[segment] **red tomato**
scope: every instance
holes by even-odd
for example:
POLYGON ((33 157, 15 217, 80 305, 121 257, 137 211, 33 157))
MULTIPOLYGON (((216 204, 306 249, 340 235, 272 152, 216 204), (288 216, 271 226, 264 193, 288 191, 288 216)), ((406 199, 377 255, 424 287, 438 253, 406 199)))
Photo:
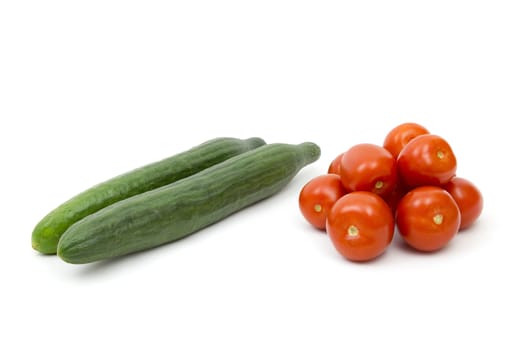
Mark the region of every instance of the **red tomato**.
POLYGON ((420 135, 429 134, 429 131, 421 125, 414 123, 403 123, 392 129, 387 135, 384 141, 383 147, 389 151, 394 157, 396 159, 403 148, 414 138, 420 135))
POLYGON ((350 192, 357 191, 369 191, 385 197, 389 195, 395 188, 397 181, 397 177, 396 162, 392 155, 385 148, 372 144, 363 143, 354 146, 344 153, 341 162, 341 180, 346 189, 350 192))
POLYGON ((346 258, 353 261, 363 261, 370 260, 382 254, 391 242, 394 234, 394 219, 390 209, 382 198, 370 192, 359 191, 347 194, 337 201, 330 211, 327 220, 327 231, 330 238, 337 251, 346 258))
POLYGON ((409 245, 418 250, 423 251, 433 251, 441 249, 455 236, 459 229, 461 216, 460 211, 456 203, 452 197, 448 192, 441 188, 433 186, 424 186, 415 189, 407 193, 398 204, 396 220, 398 228, 400 234, 409 245))
POLYGON ((386 203, 388 204, 391 209, 393 214, 395 214, 398 205, 401 200, 408 191, 400 184, 398 182, 398 184, 390 194, 385 199, 386 203))
POLYGON ((477 187, 471 182, 463 178, 455 177, 449 182, 443 188, 450 193, 456 202, 461 212, 461 219, 460 230, 464 229, 472 225, 481 214, 483 207, 483 198, 481 193, 477 187))
POLYGON ((329 166, 328 173, 330 173, 340 175, 340 168, 341 160, 343 156, 344 153, 341 153, 331 162, 329 166))
POLYGON ((299 196, 299 205, 302 214, 309 223, 319 229, 324 230, 326 226, 326 220, 328 213, 336 201, 347 193, 346 192, 341 182, 339 175, 333 174, 324 174, 326 175, 321 175, 309 181, 302 189, 299 196))
POLYGON ((419 136, 411 140, 402 150, 397 160, 397 165, 401 179, 406 186, 411 188, 428 185, 441 186, 450 181, 455 174, 457 166, 456 158, 449 144, 442 138, 436 135, 427 134, 419 136))

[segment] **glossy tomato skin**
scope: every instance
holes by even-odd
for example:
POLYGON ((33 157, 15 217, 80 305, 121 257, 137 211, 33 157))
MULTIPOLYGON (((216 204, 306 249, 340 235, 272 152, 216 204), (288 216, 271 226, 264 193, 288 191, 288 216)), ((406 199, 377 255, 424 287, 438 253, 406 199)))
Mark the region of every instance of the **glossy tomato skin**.
POLYGON ((444 187, 445 190, 450 193, 456 202, 460 210, 461 218, 460 230, 466 229, 476 221, 481 214, 483 207, 483 198, 480 191, 473 183, 466 179, 458 177, 453 177, 444 187))
POLYGON ((352 261, 366 261, 376 258, 384 252, 391 242, 394 234, 394 219, 390 209, 384 200, 380 197, 370 192, 362 191, 356 191, 348 194, 339 199, 332 208, 329 213, 327 220, 327 231, 330 239, 337 251, 346 258, 352 261))
POLYGON ((459 229, 461 217, 459 207, 449 193, 445 190, 439 187, 431 186, 423 186, 410 191, 402 198, 397 207, 396 220, 397 226, 400 234, 407 244, 418 250, 429 252, 438 250, 442 248, 455 236, 459 229))
POLYGON ((397 176, 396 161, 389 151, 380 146, 366 143, 362 143, 354 146, 345 152, 341 160, 341 179, 348 192, 359 191, 367 191, 372 192, 386 198, 394 189, 397 183, 397 176))
POLYGON ((394 217, 397 210, 397 207, 399 203, 404 196, 408 191, 404 186, 403 188, 402 184, 398 183, 396 187, 394 189, 385 199, 386 203, 388 204, 391 209, 394 215, 394 217))
POLYGON ((346 191, 341 182, 339 175, 333 174, 324 174, 314 178, 304 185, 299 196, 299 206, 302 214, 309 223, 320 230, 325 230, 326 224, 326 219, 329 212, 332 207, 337 200, 346 194, 346 191))
POLYGON ((456 173, 457 163, 455 155, 452 149, 446 140, 439 136, 431 134, 427 134, 418 136, 411 140, 402 150, 397 160, 397 164, 400 177, 406 187, 412 188, 429 185, 438 186, 442 186, 449 182, 456 173))
POLYGON ((418 124, 414 123, 404 123, 397 126, 390 131, 385 138, 383 146, 386 149, 397 159, 398 156, 402 149, 414 138, 421 135, 429 134, 429 131, 424 127, 418 124))
POLYGON ((342 158, 344 153, 341 153, 331 162, 328 169, 328 173, 340 175, 340 167, 342 158))

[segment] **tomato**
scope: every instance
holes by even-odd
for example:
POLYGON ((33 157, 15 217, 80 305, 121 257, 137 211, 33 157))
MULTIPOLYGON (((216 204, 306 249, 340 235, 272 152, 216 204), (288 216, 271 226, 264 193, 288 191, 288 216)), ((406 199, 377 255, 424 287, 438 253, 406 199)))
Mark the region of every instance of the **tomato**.
POLYGON ((397 126, 390 131, 387 135, 384 141, 383 147, 389 151, 396 159, 403 148, 407 145, 409 141, 418 136, 425 134, 429 134, 429 131, 421 125, 414 123, 404 123, 397 126))
POLYGON ((302 214, 310 224, 319 229, 324 230, 326 226, 326 218, 330 210, 336 201, 347 193, 346 192, 341 182, 339 175, 333 174, 326 174, 315 177, 302 187, 299 197, 299 205, 302 214))
POLYGON ((451 195, 445 190, 441 188, 433 186, 424 186, 415 189, 407 193, 401 200, 398 205, 396 219, 397 226, 400 234, 407 243, 414 248, 421 251, 435 251, 442 248, 455 236, 459 229, 461 217, 459 208, 451 195))
POLYGON ((461 219, 460 230, 467 228, 473 224, 481 214, 483 207, 483 198, 479 189, 471 182, 463 178, 455 177, 449 182, 443 188, 450 193, 458 205, 461 215, 461 219))
POLYGON ((385 199, 386 203, 388 204, 391 209, 393 214, 395 214, 398 205, 400 201, 403 197, 408 191, 402 186, 403 185, 398 183, 398 184, 394 189, 385 199))
POLYGON ((342 158, 344 153, 341 153, 331 162, 329 166, 328 173, 330 173, 340 175, 340 166, 342 158))
POLYGON ((385 197, 389 195, 395 188, 397 181, 396 159, 385 148, 372 144, 363 143, 354 146, 345 152, 341 160, 341 180, 346 189, 350 192, 357 191, 369 191, 385 197))
POLYGON ((450 181, 455 174, 457 166, 456 158, 449 144, 442 137, 435 135, 429 134, 416 137, 409 142, 402 150, 397 160, 397 165, 401 179, 407 187, 412 188, 419 186, 430 185, 440 186, 445 184, 450 181))
POLYGON ((330 239, 338 252, 347 259, 354 261, 363 261, 370 260, 382 254, 391 242, 394 234, 394 219, 390 209, 384 200, 377 195, 370 192, 360 191, 356 191, 345 195, 336 202, 328 214, 327 223, 327 231, 330 239))

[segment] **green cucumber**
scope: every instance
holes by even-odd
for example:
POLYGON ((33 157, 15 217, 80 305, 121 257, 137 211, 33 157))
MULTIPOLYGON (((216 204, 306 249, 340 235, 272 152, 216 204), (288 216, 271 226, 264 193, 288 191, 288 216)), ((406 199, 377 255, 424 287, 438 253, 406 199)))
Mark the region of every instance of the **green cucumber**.
POLYGON ((79 194, 62 204, 47 215, 37 224, 32 233, 32 245, 35 250, 45 254, 55 254, 58 242, 63 233, 76 222, 112 204, 141 193, 161 187, 192 175, 232 157, 261 146, 265 144, 264 140, 257 138, 251 138, 244 140, 233 138, 215 138, 179 154, 131 171, 99 184, 79 194))
POLYGON ((276 193, 292 180, 299 170, 318 159, 320 155, 320 149, 316 144, 307 142, 298 145, 280 144, 265 145, 227 160, 192 176, 158 189, 135 196, 107 207, 71 226, 60 239, 57 253, 64 261, 75 264, 86 263, 119 256, 151 248, 183 238, 236 212, 241 209, 276 193))

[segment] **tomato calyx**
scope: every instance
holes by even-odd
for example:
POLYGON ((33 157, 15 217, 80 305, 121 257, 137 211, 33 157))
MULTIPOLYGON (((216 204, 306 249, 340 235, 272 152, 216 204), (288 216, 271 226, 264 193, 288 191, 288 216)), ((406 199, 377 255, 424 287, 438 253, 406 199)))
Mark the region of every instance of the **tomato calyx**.
POLYGON ((359 235, 359 229, 354 225, 350 225, 347 231, 348 236, 351 237, 355 237, 359 235))

